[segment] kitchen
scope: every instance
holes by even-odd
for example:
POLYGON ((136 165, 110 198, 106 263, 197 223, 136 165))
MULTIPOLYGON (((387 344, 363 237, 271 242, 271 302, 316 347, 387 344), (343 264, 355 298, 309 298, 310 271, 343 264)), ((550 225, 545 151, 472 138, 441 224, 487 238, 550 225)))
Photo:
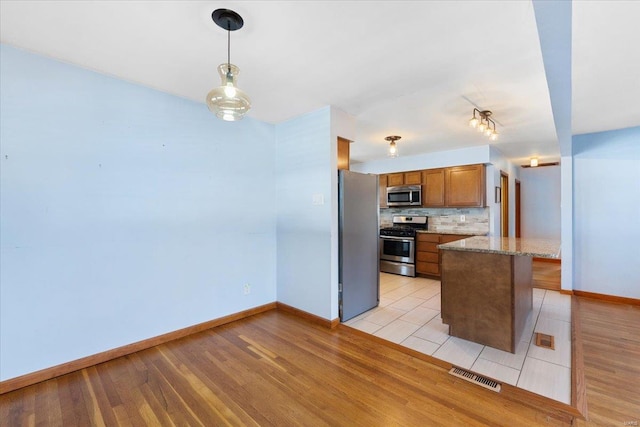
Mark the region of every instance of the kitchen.
MULTIPOLYGON (((496 255, 470 254, 477 257, 505 259, 509 263, 515 258, 519 267, 524 261, 524 278, 518 282, 517 300, 513 303, 506 301, 507 308, 492 324, 471 335, 461 325, 458 314, 463 307, 473 307, 477 305, 466 300, 475 288, 474 284, 483 270, 465 262, 461 265, 465 275, 461 283, 464 303, 451 302, 457 293, 449 294, 446 308, 440 280, 449 264, 443 262, 443 254, 458 253, 452 250, 444 250, 447 243, 456 242, 464 249, 473 247, 473 236, 488 236, 490 209, 485 203, 486 166, 475 164, 378 175, 378 198, 380 235, 379 248, 380 289, 379 300, 370 304, 370 309, 352 318, 342 318, 347 325, 433 357, 435 361, 444 360, 477 374, 570 404, 571 400, 571 379, 570 335, 556 332, 556 349, 538 349, 530 340, 546 327, 543 321, 539 326, 536 321, 539 315, 553 309, 561 311, 562 325, 570 325, 570 305, 567 297, 556 292, 532 288, 532 254, 513 250, 507 255, 501 255, 510 248, 499 247, 496 255), (561 367, 555 369, 554 378, 543 381, 537 358, 544 351, 562 353, 561 367), (513 313, 509 312, 511 306, 520 307, 513 313)), ((489 295, 487 303, 495 311, 503 291, 490 292, 502 282, 496 275, 500 270, 489 266, 487 283, 477 285, 481 295, 489 295)), ((539 257, 556 258, 559 254, 559 242, 547 239, 548 247, 525 247, 539 257)), ((481 310, 470 316, 464 315, 460 319, 469 319, 472 325, 486 323, 482 316, 487 310, 481 310)), ((539 239, 524 239, 523 242, 539 243, 539 239)), ((510 284, 506 283, 506 296, 511 295, 510 284)), ((341 282, 342 290, 349 285, 341 282)))

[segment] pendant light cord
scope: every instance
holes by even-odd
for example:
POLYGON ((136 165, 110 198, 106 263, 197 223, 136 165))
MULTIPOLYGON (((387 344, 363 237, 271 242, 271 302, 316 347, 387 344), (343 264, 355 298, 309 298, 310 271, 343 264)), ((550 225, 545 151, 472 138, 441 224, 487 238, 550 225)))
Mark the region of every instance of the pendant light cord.
POLYGON ((230 24, 228 21, 228 72, 230 75, 230 30, 230 24))

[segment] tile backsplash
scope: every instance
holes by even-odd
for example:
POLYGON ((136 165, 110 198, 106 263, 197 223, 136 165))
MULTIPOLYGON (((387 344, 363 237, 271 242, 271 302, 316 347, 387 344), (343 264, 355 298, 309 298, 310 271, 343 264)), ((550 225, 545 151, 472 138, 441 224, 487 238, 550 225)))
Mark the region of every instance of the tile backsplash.
POLYGON ((475 234, 489 234, 489 207, 484 208, 384 208, 380 209, 380 227, 388 227, 392 226, 392 217, 395 215, 423 215, 428 217, 428 229, 431 231, 444 233, 451 232, 456 232, 460 233, 467 232, 475 234), (465 215, 465 221, 461 222, 461 215, 465 215))

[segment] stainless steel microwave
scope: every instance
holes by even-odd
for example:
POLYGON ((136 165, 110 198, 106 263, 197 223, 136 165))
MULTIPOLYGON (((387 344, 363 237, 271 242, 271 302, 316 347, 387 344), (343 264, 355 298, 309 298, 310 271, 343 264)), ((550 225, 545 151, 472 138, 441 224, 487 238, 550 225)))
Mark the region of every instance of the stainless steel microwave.
POLYGON ((387 187, 387 204, 389 207, 404 206, 422 206, 421 195, 421 185, 412 185, 410 186, 401 186, 387 187))

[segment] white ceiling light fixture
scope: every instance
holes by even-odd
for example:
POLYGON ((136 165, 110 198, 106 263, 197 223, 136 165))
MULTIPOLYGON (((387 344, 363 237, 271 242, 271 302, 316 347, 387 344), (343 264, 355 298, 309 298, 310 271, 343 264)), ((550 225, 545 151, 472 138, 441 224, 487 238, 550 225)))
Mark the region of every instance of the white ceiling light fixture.
POLYGON ((401 136, 388 136, 384 139, 391 142, 390 143, 388 152, 388 156, 391 157, 398 157, 398 148, 396 142, 397 140, 401 139, 401 136))
POLYGON ((251 107, 250 99, 246 93, 237 87, 237 80, 240 69, 237 66, 230 63, 230 32, 242 28, 244 23, 242 17, 234 11, 227 9, 216 9, 212 14, 212 20, 220 27, 228 31, 228 58, 227 62, 218 66, 218 71, 221 78, 221 86, 215 88, 210 91, 207 96, 206 101, 208 107, 211 112, 215 113, 218 118, 227 121, 234 121, 242 119, 251 107))
POLYGON ((530 159, 530 167, 535 167, 539 166, 538 158, 536 157, 534 157, 530 159))
POLYGON ((473 110, 473 117, 469 121, 469 125, 473 128, 477 129, 481 133, 490 138, 490 140, 494 141, 498 138, 498 133, 496 130, 496 126, 495 121, 490 118, 493 113, 489 110, 485 110, 481 111, 475 107, 473 110), (479 118, 475 116, 477 111, 479 118))

